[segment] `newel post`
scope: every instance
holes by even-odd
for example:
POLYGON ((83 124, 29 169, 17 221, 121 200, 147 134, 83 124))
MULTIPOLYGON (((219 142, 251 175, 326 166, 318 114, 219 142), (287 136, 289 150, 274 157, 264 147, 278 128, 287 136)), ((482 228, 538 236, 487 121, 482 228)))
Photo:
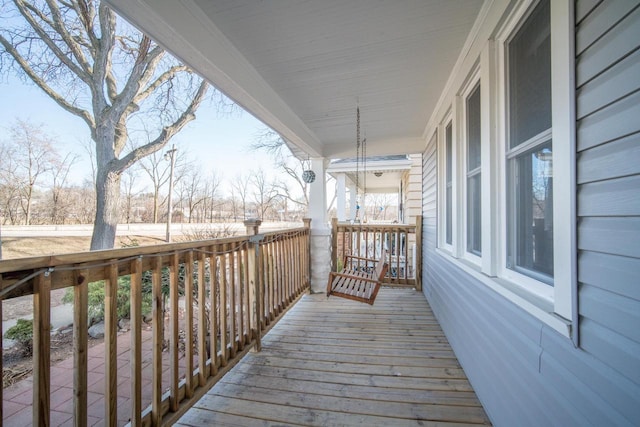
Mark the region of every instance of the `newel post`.
POLYGON ((255 345, 252 350, 256 352, 261 351, 261 331, 260 306, 259 302, 261 298, 261 284, 260 280, 261 276, 259 270, 260 244, 264 236, 259 233, 259 227, 262 221, 255 219, 243 221, 249 236, 248 254, 248 269, 249 298, 251 325, 252 334, 255 338, 255 345))
POLYGON ((331 271, 335 272, 337 271, 338 241, 338 218, 333 217, 331 223, 331 271))
POLYGON ((422 244, 423 246, 422 237, 422 215, 418 215, 416 218, 416 254, 415 267, 416 289, 422 292, 422 244))
POLYGON ((312 262, 311 253, 311 235, 310 231, 312 218, 303 218, 303 222, 304 226, 309 232, 306 240, 307 244, 306 250, 307 250, 306 266, 307 284, 309 288, 309 294, 313 293, 312 292, 311 285, 311 260, 312 262))

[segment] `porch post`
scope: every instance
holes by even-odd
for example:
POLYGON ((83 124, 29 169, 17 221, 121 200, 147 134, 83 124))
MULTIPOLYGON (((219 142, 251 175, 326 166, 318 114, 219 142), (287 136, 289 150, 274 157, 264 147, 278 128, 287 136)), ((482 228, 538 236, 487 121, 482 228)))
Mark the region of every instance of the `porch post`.
POLYGON ((350 198, 350 211, 349 220, 354 220, 356 215, 357 195, 357 189, 355 185, 356 184, 351 183, 349 186, 350 198))
POLYGON ((325 169, 325 158, 311 158, 311 168, 315 174, 316 178, 310 185, 309 203, 308 212, 311 219, 310 239, 311 241, 311 278, 310 282, 311 288, 311 292, 323 292, 326 286, 326 282, 330 269, 330 251, 331 231, 328 225, 327 220, 326 186, 325 169))
POLYGON ((346 177, 344 173, 337 173, 336 176, 336 187, 337 209, 337 218, 340 223, 346 221, 346 177))

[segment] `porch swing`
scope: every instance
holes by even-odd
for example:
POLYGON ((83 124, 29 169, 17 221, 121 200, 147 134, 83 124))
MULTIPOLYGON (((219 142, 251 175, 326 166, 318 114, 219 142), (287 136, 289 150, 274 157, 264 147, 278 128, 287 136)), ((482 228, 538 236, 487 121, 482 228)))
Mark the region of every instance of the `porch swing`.
MULTIPOLYGON (((380 259, 374 259, 349 255, 345 255, 343 262, 343 269, 339 272, 330 272, 327 285, 327 297, 332 295, 373 305, 382 282, 388 270, 387 251, 383 249, 380 253, 380 259)), ((360 192, 359 179, 361 165, 363 166, 363 181, 362 202, 366 196, 366 136, 361 143, 360 134, 360 113, 359 106, 357 106, 356 113, 357 132, 356 143, 356 188, 359 196, 360 192)), ((364 212, 360 220, 360 203, 357 202, 355 222, 364 222, 364 212)))

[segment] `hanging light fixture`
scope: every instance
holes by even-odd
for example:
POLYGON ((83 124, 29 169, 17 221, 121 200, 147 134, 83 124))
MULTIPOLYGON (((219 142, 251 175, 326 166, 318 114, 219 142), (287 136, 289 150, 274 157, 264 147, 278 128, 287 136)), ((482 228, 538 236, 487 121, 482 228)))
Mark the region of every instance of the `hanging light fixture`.
POLYGON ((315 181, 316 175, 314 171, 312 170, 304 170, 302 174, 302 178, 305 183, 311 183, 315 181))

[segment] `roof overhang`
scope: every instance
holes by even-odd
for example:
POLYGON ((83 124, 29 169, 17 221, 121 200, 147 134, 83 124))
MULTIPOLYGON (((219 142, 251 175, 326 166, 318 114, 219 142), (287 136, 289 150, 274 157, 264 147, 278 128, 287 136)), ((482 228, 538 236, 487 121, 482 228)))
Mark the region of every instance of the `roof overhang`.
POLYGON ((341 158, 355 155, 356 105, 360 106, 363 132, 367 135, 369 155, 380 155, 421 152, 424 147, 424 130, 467 39, 483 5, 483 0, 408 0, 400 2, 388 0, 341 0, 269 2, 257 2, 237 0, 106 0, 119 13, 204 77, 237 103, 280 134, 299 157, 341 158))

